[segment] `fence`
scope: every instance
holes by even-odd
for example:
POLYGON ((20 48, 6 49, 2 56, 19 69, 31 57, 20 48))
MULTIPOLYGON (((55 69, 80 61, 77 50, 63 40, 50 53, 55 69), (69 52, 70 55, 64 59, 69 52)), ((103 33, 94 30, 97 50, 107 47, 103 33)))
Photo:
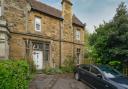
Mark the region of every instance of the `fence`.
POLYGON ((123 70, 123 74, 127 76, 128 76, 128 67, 124 67, 123 70))
POLYGON ((85 59, 85 64, 94 64, 94 61, 90 59, 85 59))

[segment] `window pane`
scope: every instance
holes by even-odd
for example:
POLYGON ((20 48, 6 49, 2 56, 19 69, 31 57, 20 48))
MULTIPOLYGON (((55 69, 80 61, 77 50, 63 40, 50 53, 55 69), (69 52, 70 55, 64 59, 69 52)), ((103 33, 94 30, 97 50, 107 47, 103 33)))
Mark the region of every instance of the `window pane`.
POLYGON ((90 69, 90 66, 83 66, 82 68, 87 71, 91 70, 90 69))
POLYGON ((46 62, 47 60, 48 62, 50 53, 49 48, 49 44, 47 43, 45 43, 45 49, 44 47, 45 51, 44 49, 44 56, 46 62))
POLYGON ((98 74, 100 74, 100 72, 98 71, 99 70, 93 67, 91 67, 91 72, 97 75, 98 74))
POLYGON ((40 24, 36 24, 36 30, 40 30, 40 24))
POLYGON ((50 60, 49 59, 49 50, 45 50, 45 54, 44 52, 45 56, 44 54, 45 60, 46 61, 50 60))
POLYGON ((49 50, 49 44, 46 44, 45 47, 46 50, 49 50))
POLYGON ((41 31, 41 18, 37 17, 35 19, 35 30, 37 31, 41 31))
POLYGON ((76 39, 79 40, 80 40, 80 31, 77 30, 76 33, 76 39))
POLYGON ((77 49, 77 53, 80 53, 80 50, 82 49, 78 48, 77 49))

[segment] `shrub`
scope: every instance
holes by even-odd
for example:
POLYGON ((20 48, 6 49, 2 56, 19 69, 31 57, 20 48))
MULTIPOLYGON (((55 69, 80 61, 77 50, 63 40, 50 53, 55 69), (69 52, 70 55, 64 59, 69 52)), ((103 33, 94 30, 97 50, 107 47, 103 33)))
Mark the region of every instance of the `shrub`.
POLYGON ((74 72, 74 70, 75 66, 73 65, 75 65, 74 60, 72 57, 68 56, 66 60, 64 62, 63 66, 59 67, 61 68, 57 67, 53 68, 49 67, 45 68, 44 73, 47 74, 59 74, 66 73, 70 73, 74 72))
POLYGON ((58 67, 54 68, 48 67, 44 70, 45 75, 46 74, 62 74, 64 72, 58 67))
POLYGON ((28 89, 29 77, 29 73, 28 69, 29 71, 29 66, 26 61, 0 61, 0 89, 28 89))
POLYGON ((122 71, 123 67, 122 69, 123 66, 121 62, 119 61, 113 61, 115 60, 109 62, 109 64, 110 66, 120 71, 121 73, 122 71))
POLYGON ((70 57, 72 56, 67 56, 67 58, 64 62, 64 66, 62 66, 62 70, 69 73, 73 72, 76 64, 75 63, 74 58, 70 57))

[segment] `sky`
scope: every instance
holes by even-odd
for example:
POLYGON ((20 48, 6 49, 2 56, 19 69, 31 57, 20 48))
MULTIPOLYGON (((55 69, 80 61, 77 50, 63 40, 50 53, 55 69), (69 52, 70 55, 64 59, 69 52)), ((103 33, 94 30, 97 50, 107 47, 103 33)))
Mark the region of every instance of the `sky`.
MULTIPOLYGON (((87 27, 86 25, 86 29, 87 29, 89 33, 93 33, 94 31, 94 26, 99 26, 99 24, 102 24, 104 20, 105 21, 108 22, 112 19, 116 12, 116 9, 118 6, 122 1, 125 2, 125 3, 128 7, 128 0, 72 0, 73 2, 73 11, 76 16, 84 23, 86 23, 87 27)), ((40 0, 40 1, 56 8, 61 9, 59 10, 63 9, 61 7, 61 0, 40 0)))

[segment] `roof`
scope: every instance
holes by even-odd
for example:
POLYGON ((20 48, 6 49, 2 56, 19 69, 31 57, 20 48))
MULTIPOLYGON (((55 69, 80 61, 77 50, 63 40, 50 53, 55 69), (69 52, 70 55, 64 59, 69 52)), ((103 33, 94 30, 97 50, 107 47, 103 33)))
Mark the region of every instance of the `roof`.
MULTIPOLYGON (((35 10, 46 14, 54 17, 59 19, 63 19, 62 16, 62 11, 59 10, 55 8, 45 4, 36 0, 29 0, 31 6, 33 10, 35 10), (43 8, 43 9, 42 10, 42 8, 43 8)), ((73 17, 73 24, 83 27, 85 26, 74 14, 73 17)))

